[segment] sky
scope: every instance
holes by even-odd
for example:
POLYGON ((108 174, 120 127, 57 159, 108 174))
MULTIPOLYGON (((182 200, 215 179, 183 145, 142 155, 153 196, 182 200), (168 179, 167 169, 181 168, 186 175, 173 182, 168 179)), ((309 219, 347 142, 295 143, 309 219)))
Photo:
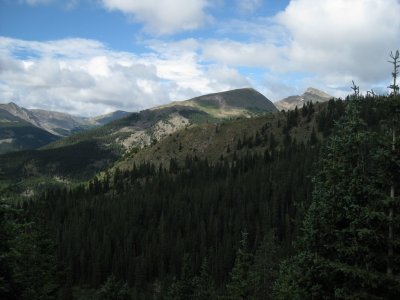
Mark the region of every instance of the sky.
POLYGON ((352 79, 364 92, 372 89, 379 93, 386 93, 391 80, 391 66, 388 62, 390 52, 400 48, 400 0, 148 0, 0 0, 0 103, 14 102, 23 107, 60 111, 82 116, 95 116, 116 110, 137 111, 178 100, 183 100, 204 94, 252 86, 273 102, 291 95, 301 94, 309 87, 315 87, 337 97, 344 97, 351 92, 352 79))

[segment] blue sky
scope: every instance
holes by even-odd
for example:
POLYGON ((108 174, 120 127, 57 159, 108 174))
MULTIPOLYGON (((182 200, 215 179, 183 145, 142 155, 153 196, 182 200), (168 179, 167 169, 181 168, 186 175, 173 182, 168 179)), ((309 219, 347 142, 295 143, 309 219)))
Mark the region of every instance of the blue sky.
POLYGON ((400 49, 400 0, 394 0, 226 0, 0 0, 0 103, 13 101, 22 106, 62 111, 80 115, 96 115, 119 109, 134 111, 203 94, 250 86, 257 89, 272 101, 294 94, 300 94, 309 86, 321 89, 335 96, 345 96, 350 90, 351 80, 355 80, 364 91, 372 88, 383 93, 390 80, 390 64, 386 63, 390 50, 400 49))

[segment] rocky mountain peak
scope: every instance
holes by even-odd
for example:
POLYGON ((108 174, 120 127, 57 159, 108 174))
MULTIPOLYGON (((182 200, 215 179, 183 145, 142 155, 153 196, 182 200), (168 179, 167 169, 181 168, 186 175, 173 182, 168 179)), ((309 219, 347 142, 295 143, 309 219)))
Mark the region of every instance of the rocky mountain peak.
POLYGON ((291 110, 297 108, 295 107, 301 108, 304 103, 310 102, 314 103, 319 102, 324 102, 328 101, 333 97, 326 93, 322 91, 312 87, 309 87, 301 96, 299 95, 290 96, 283 99, 274 103, 278 110, 291 110))
POLYGON ((307 94, 312 95, 313 95, 323 98, 329 98, 329 99, 333 97, 328 94, 322 91, 312 87, 309 87, 304 93, 303 95, 307 94))

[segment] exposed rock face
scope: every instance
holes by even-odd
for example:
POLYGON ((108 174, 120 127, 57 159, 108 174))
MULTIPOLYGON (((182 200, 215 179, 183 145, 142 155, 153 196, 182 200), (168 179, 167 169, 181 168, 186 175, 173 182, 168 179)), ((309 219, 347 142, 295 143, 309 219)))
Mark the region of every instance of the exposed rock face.
POLYGON ((40 127, 40 123, 39 120, 35 114, 31 111, 22 107, 20 107, 16 104, 12 102, 11 102, 7 104, 0 104, 0 110, 2 110, 7 112, 11 115, 19 119, 27 122, 30 123, 35 126, 40 127))
POLYGON ((224 92, 205 95, 194 98, 184 101, 178 101, 165 105, 142 111, 136 114, 137 117, 128 124, 128 126, 118 127, 118 123, 109 124, 116 126, 111 134, 115 137, 114 141, 126 151, 135 148, 142 148, 151 144, 151 143, 160 141, 167 136, 192 125, 209 122, 238 117, 248 117, 261 115, 267 112, 273 112, 277 111, 273 103, 260 93, 251 88, 243 88, 224 92))
POLYGON ((19 106, 12 102, 7 104, 0 104, 0 112, 3 111, 1 121, 5 122, 7 121, 15 121, 22 120, 42 129, 52 134, 62 137, 67 136, 78 131, 96 126, 101 126, 130 114, 129 112, 122 111, 118 111, 92 118, 79 117, 60 112, 37 109, 27 109, 19 106), (5 117, 3 112, 7 112, 9 116, 5 117), (11 120, 10 116, 11 116, 16 117, 11 120))
POLYGON ((296 108, 296 107, 300 108, 302 107, 304 103, 310 102, 314 103, 319 102, 324 102, 328 101, 333 98, 333 97, 324 92, 314 88, 310 87, 300 96, 301 95, 290 96, 279 101, 274 103, 277 109, 280 110, 292 110, 296 108))
POLYGON ((68 133, 82 126, 87 126, 91 123, 85 118, 73 116, 68 114, 59 112, 42 110, 38 109, 30 110, 38 120, 38 124, 40 128, 47 130, 47 131, 60 136, 64 136, 69 135, 68 133))

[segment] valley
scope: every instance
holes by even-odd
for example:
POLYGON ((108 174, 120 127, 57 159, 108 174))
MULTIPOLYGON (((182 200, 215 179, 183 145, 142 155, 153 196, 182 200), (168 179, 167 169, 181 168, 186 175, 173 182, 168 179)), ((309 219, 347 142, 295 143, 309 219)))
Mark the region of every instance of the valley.
MULTIPOLYGON (((292 259, 295 267, 302 264, 305 258, 310 265, 309 257, 299 256, 295 241, 308 245, 301 232, 311 214, 317 192, 315 185, 324 184, 325 172, 318 166, 325 164, 330 167, 330 153, 342 153, 331 146, 339 139, 349 137, 348 144, 339 142, 336 147, 353 147, 351 122, 362 122, 365 136, 374 135, 387 114, 389 100, 383 97, 344 100, 307 101, 300 107, 278 111, 266 97, 251 89, 242 89, 204 96, 131 114, 102 126, 71 135, 48 144, 37 150, 19 151, 0 155, 0 182, 2 202, 23 205, 32 218, 43 219, 57 249, 56 255, 40 247, 45 256, 39 265, 50 259, 56 259, 70 283, 62 286, 63 293, 79 298, 91 297, 111 283, 121 294, 123 290, 134 298, 145 299, 156 296, 162 299, 192 299, 196 293, 203 292, 213 299, 236 293, 238 283, 233 274, 238 271, 248 290, 239 292, 263 300, 265 295, 286 295, 285 276, 300 276, 296 273, 277 274, 292 259), (247 256, 245 271, 237 269, 242 255, 247 256), (266 278, 271 278, 271 284, 262 283, 266 278), (359 116, 353 120, 352 110, 359 116), (341 130, 351 130, 342 136, 341 130)), ((358 160, 357 150, 366 154, 377 149, 374 139, 361 139, 362 146, 344 155, 343 159, 358 160)), ((371 164, 362 165, 370 172, 384 166, 379 162, 381 149, 371 156, 371 164)), ((378 175, 371 184, 365 172, 365 184, 377 186, 383 182, 378 175)), ((390 289, 384 291, 391 300, 394 281, 388 280, 390 289)), ((36 241, 25 242, 25 246, 34 248, 36 241)), ((347 172, 350 161, 342 166, 347 172)), ((50 269, 45 274, 53 274, 56 270, 50 269)), ((55 280, 43 277, 48 283, 55 280)), ((375 293, 371 286, 368 293, 375 293)))

